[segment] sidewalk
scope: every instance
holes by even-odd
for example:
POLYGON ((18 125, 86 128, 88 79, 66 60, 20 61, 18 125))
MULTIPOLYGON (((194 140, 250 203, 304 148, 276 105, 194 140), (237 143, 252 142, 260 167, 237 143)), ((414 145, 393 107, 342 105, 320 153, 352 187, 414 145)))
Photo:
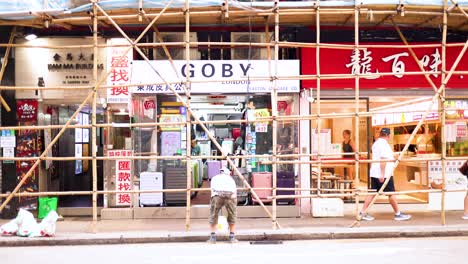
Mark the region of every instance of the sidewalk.
MULTIPOLYGON (((237 238, 241 241, 284 240, 337 239, 352 239, 375 238, 456 236, 468 236, 468 221, 461 219, 461 212, 446 212, 446 226, 441 225, 440 212, 408 212, 413 214, 413 219, 405 222, 394 221, 392 212, 388 211, 373 213, 377 220, 370 222, 362 221, 360 227, 352 228, 348 227, 354 222, 354 217, 350 214, 342 218, 314 218, 310 217, 296 218, 279 218, 278 221, 282 228, 278 230, 273 230, 271 220, 264 218, 240 218, 237 227, 237 238)), ((57 245, 83 245, 106 244, 137 243, 190 242, 205 242, 209 234, 207 220, 197 219, 191 220, 191 231, 185 231, 185 219, 148 219, 126 220, 100 220, 97 224, 97 233, 91 233, 91 218, 65 218, 65 220, 57 223, 57 237, 44 238, 0 237, 0 246, 34 246, 57 245)), ((0 225, 8 221, 0 220, 0 225)), ((223 239, 220 235, 219 240, 223 239)))

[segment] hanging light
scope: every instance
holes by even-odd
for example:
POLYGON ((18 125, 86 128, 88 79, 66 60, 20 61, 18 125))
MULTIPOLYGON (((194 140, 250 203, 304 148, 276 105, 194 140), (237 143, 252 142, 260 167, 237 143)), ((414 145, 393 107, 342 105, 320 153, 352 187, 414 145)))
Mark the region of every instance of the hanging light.
POLYGON ((28 34, 25 36, 25 39, 29 41, 33 40, 37 38, 37 35, 36 35, 32 33, 28 34))

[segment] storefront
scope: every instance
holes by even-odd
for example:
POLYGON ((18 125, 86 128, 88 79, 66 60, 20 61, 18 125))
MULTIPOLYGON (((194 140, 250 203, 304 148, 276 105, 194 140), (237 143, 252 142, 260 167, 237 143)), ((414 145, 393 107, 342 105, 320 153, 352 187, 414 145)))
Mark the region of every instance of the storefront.
MULTIPOLYGON (((361 159, 371 158, 370 149, 381 127, 390 127, 392 132, 390 143, 396 153, 401 151, 424 113, 430 107, 433 94, 432 88, 423 75, 410 74, 420 70, 406 48, 397 48, 403 43, 392 43, 395 48, 362 48, 358 54, 352 50, 352 46, 347 50, 320 48, 320 73, 324 75, 329 74, 349 75, 345 78, 330 80, 321 79, 321 99, 320 114, 371 112, 371 117, 359 117, 358 123, 352 115, 346 117, 322 118, 320 127, 326 132, 321 141, 329 143, 321 147, 326 153, 343 152, 343 130, 349 130, 360 152, 369 152, 370 155, 360 154, 361 159), (359 104, 355 103, 355 81, 352 75, 356 73, 367 74, 359 79, 359 104), (354 137, 359 129, 359 143, 354 137)), ((447 84, 446 123, 441 125, 442 108, 437 101, 432 106, 421 128, 409 146, 404 158, 395 171, 395 183, 398 191, 414 190, 427 190, 433 188, 440 188, 442 175, 440 158, 442 153, 441 126, 446 125, 447 156, 452 157, 466 156, 467 128, 466 116, 467 103, 466 98, 467 86, 462 73, 455 73, 447 84), (435 161, 420 161, 421 158, 433 159, 435 161)), ((438 89, 441 83, 441 47, 436 47, 413 48, 424 69, 430 73, 430 77, 438 89)), ((416 193, 398 196, 402 203, 418 203, 427 204, 430 210, 440 210, 440 193, 416 193)), ((460 165, 460 161, 448 161, 446 171, 448 188, 464 188, 467 179, 456 170, 460 165)), ((316 49, 303 48, 301 62, 303 74, 316 74, 316 49)), ((311 113, 317 113, 318 108, 316 98, 317 80, 302 81, 302 88, 310 89, 307 93, 311 99, 311 113)), ((446 208, 457 209, 463 208, 463 192, 447 193, 446 208)), ((323 171, 343 179, 346 173, 340 166, 349 167, 342 163, 323 166, 323 171)), ((462 47, 447 47, 447 69, 451 68, 462 47)), ((368 165, 360 162, 359 169, 360 186, 365 188, 368 184, 368 165)), ((462 59, 456 71, 466 71, 468 67, 468 60, 462 59)), ((378 43, 360 43, 365 46, 378 43)), ((313 122, 312 127, 317 126, 317 122, 313 122)), ((347 158, 342 155, 339 160, 347 158)))
MULTIPOLYGON (((144 61, 133 61, 131 69, 131 83, 140 85, 133 87, 130 93, 131 109, 128 121, 114 122, 113 134, 119 134, 121 130, 130 132, 131 136, 119 139, 110 134, 108 146, 107 156, 128 155, 132 153, 138 157, 151 156, 166 157, 187 155, 187 145, 191 144, 191 188, 209 187, 209 180, 218 173, 222 166, 230 167, 225 159, 205 157, 201 158, 196 156, 221 156, 221 152, 210 139, 206 131, 198 124, 191 125, 189 136, 185 124, 174 125, 146 126, 129 129, 129 123, 186 122, 189 113, 182 103, 163 82, 175 83, 174 88, 183 100, 187 99, 183 85, 176 82, 185 82, 185 72, 187 67, 191 83, 190 107, 197 119, 210 122, 205 125, 209 132, 221 146, 223 151, 233 159, 237 168, 251 184, 253 174, 260 172, 272 172, 272 167, 261 162, 272 160, 268 157, 245 158, 244 155, 269 155, 273 153, 272 122, 255 122, 256 118, 272 116, 272 104, 270 92, 274 82, 250 80, 254 77, 269 77, 269 62, 265 60, 253 60, 209 61, 193 60, 188 66, 186 61, 174 61, 174 69, 169 61, 151 61, 151 65, 144 61), (130 143, 117 147, 117 143, 122 139, 130 143)), ((136 189, 145 190, 172 189, 185 189, 187 185, 187 161, 181 157, 180 159, 136 159, 130 168, 121 165, 129 160, 105 161, 105 189, 122 191, 136 189), (122 166, 132 172, 132 177, 127 182, 123 182, 122 166)), ((102 212, 104 218, 115 208, 134 208, 136 218, 153 216, 166 217, 169 211, 177 217, 185 217, 186 191, 172 193, 146 193, 131 196, 128 194, 108 195, 105 207, 102 212)), ((299 114, 299 80, 294 80, 277 81, 278 96, 277 109, 280 116, 295 115, 299 114)), ((289 121, 278 121, 277 135, 278 145, 276 152, 282 154, 298 154, 298 143, 299 127, 297 122, 289 121)), ((265 212, 252 199, 248 191, 240 190, 238 194, 239 205, 258 209, 239 211, 240 216, 261 216, 265 212)), ((194 191, 191 195, 192 213, 204 217, 209 203, 209 192, 199 192, 194 191)), ((298 204, 294 198, 277 202, 283 209, 279 209, 278 214, 284 216, 300 216, 298 204)), ((291 76, 299 74, 299 60, 282 60, 277 63, 282 70, 281 75, 291 76)), ((278 173, 291 170, 290 189, 298 186, 299 171, 297 166, 291 165, 278 166, 278 173)), ((244 187, 240 177, 234 176, 239 188, 244 187)), ((271 199, 261 200, 267 204, 271 203, 271 199)), ((272 187, 271 176, 269 185, 259 187, 272 187)), ((196 121, 192 115, 191 120, 196 121)))

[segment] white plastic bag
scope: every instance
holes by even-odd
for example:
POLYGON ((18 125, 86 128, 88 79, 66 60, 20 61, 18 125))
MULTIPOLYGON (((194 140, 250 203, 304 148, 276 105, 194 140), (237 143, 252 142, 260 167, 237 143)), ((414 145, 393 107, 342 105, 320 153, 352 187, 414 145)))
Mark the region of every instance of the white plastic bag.
POLYGON ((229 224, 228 226, 227 218, 224 216, 218 216, 218 222, 217 227, 218 233, 223 234, 224 234, 228 233, 229 229, 229 224))
POLYGON ((56 223, 59 217, 56 211, 52 210, 48 214, 41 222, 39 225, 40 235, 44 237, 48 237, 55 236, 56 228, 56 223))
POLYGON ((24 236, 22 237, 30 236, 33 232, 37 232, 39 228, 39 227, 33 215, 33 214, 26 210, 20 208, 17 218, 15 219, 18 225, 18 229, 17 234, 19 236, 24 236))
POLYGON ((7 236, 15 235, 17 233, 18 229, 18 224, 16 223, 16 219, 14 219, 5 224, 0 227, 0 235, 7 236))

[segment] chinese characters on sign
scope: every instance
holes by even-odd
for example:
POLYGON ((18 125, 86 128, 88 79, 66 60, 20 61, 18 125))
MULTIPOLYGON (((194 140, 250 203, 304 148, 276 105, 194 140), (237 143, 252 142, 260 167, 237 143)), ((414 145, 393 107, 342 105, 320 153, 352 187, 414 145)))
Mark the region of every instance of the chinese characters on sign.
MULTIPOLYGON (((116 187, 116 191, 127 191, 132 190, 131 167, 131 160, 121 159, 117 159, 116 162, 115 173, 116 177, 115 181, 116 187)), ((132 195, 129 193, 118 193, 116 196, 116 205, 120 206, 124 205, 129 206, 132 204, 132 195)), ((132 156, 132 152, 128 150, 108 150, 108 157, 123 157, 132 156)))
MULTIPOLYGON (((322 48, 320 54, 320 73, 324 75, 329 74, 364 74, 360 79, 360 88, 364 89, 387 88, 398 88, 402 89, 413 88, 433 88, 425 78, 423 74, 404 74, 407 73, 421 71, 419 65, 427 72, 430 73, 430 77, 437 87, 441 84, 441 75, 439 74, 442 64, 441 47, 417 47, 413 48, 418 60, 416 61, 409 53, 406 47, 399 43, 388 43, 402 48, 361 48, 358 50, 342 50, 322 48)), ((313 75, 317 73, 316 66, 316 53, 314 48, 303 48, 301 54, 302 74, 313 75)), ((349 78, 343 78, 331 80, 321 79, 321 88, 327 89, 353 88, 356 82, 351 75, 349 78)), ((466 82, 463 75, 455 72, 447 84, 447 88, 462 88, 466 87, 466 82)), ((449 46, 446 53, 447 69, 452 67, 462 47, 449 46)), ((468 71, 468 60, 462 58, 455 71, 468 71)), ((316 88, 317 84, 317 80, 304 80, 301 85, 305 88, 316 88)), ((365 43, 367 45, 374 43, 365 43)))
MULTIPOLYGON (((128 103, 130 96, 129 87, 127 86, 130 82, 130 77, 133 58, 131 48, 127 53, 128 47, 108 47, 107 61, 107 65, 109 70, 110 68, 110 73, 107 78, 107 84, 114 86, 107 89, 107 103, 128 103)), ((122 38, 115 39, 110 39, 108 44, 112 45, 119 44, 129 44, 127 40, 122 38)))
POLYGON ((31 121, 35 122, 37 118, 37 112, 38 104, 37 100, 17 100, 17 115, 18 121, 23 122, 27 122, 31 121))

